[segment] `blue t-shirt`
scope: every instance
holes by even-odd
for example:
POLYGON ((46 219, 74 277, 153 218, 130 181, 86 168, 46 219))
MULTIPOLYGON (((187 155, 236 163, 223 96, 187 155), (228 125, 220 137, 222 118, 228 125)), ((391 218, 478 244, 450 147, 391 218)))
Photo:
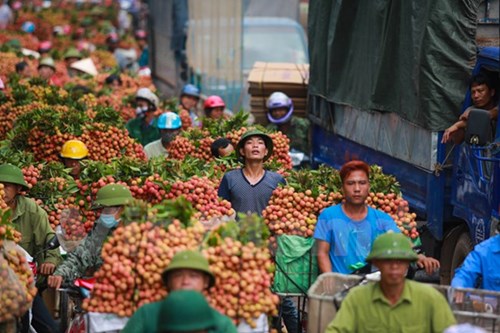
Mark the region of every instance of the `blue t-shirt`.
POLYGON ((332 266, 332 271, 340 273, 349 274, 355 270, 350 267, 358 263, 365 263, 365 259, 371 250, 372 245, 377 236, 391 230, 398 232, 400 231, 393 219, 387 214, 381 211, 368 207, 368 211, 366 217, 361 221, 353 221, 342 211, 342 205, 339 204, 325 209, 319 216, 314 235, 314 239, 325 241, 330 244, 330 250, 329 255, 332 266))
POLYGON ((258 183, 251 185, 243 173, 243 169, 236 169, 228 172, 224 175, 221 181, 218 192, 218 196, 231 202, 232 208, 237 212, 248 213, 255 213, 262 217, 262 211, 266 208, 274 190, 278 187, 279 183, 285 183, 284 179, 280 174, 266 170, 264 175, 258 183))
POLYGON ((497 235, 476 245, 473 251, 468 254, 463 263, 455 272, 454 278, 451 283, 451 287, 464 288, 475 288, 479 278, 482 277, 480 288, 495 291, 500 291, 500 235, 497 235))

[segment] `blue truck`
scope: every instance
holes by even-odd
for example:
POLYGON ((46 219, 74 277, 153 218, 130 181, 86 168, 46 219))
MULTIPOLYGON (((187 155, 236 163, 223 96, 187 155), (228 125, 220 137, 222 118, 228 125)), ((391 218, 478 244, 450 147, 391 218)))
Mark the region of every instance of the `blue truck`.
POLYGON ((483 71, 495 81, 499 92, 500 55, 498 46, 481 48, 475 46, 474 31, 478 8, 461 6, 459 1, 443 1, 439 4, 427 1, 426 11, 411 1, 396 8, 383 7, 391 1, 366 2, 354 0, 337 2, 319 1, 310 4, 309 23, 310 80, 308 98, 309 118, 313 121, 311 159, 314 165, 324 163, 338 168, 348 160, 357 159, 382 166, 384 172, 395 176, 401 185, 402 193, 418 216, 422 241, 426 254, 441 259, 440 283, 449 284, 454 272, 474 245, 493 235, 499 222, 500 200, 500 153, 495 143, 500 144, 500 123, 496 127, 496 139, 487 145, 479 146, 465 142, 457 145, 441 143, 443 130, 457 120, 460 113, 472 104, 467 82, 471 76, 483 71), (441 33, 453 26, 454 31, 445 36, 441 33), (366 5, 361 12, 355 7, 361 3, 366 5), (350 12, 349 21, 341 18, 350 12))

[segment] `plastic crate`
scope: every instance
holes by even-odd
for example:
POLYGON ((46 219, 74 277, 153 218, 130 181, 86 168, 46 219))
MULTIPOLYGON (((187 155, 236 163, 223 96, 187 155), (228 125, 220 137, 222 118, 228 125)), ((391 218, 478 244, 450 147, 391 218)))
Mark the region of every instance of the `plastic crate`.
POLYGON ((482 328, 488 332, 500 332, 500 292, 476 289, 469 289, 453 288, 449 286, 433 285, 433 287, 443 294, 447 299, 458 323, 468 323, 482 328), (464 299, 460 302, 457 302, 457 294, 462 294, 464 299))
MULTIPOLYGON (((500 292, 475 289, 462 289, 439 285, 430 285, 444 295, 447 300, 458 323, 468 323, 482 328, 488 332, 493 333, 500 333, 500 292), (463 293, 464 297, 462 302, 457 302, 457 293, 463 293)), ((308 294, 308 333, 323 333, 330 322, 334 319, 336 312, 336 308, 333 300, 335 294, 356 284, 360 281, 361 277, 353 275, 346 275, 335 273, 327 273, 319 276, 317 280, 310 288, 308 294)))
POLYGON ((339 292, 356 284, 361 280, 361 276, 351 275, 347 275, 336 273, 326 273, 319 276, 315 283, 310 287, 308 294, 308 312, 307 333, 323 333, 328 325, 333 319, 336 313, 336 308, 334 304, 334 295, 339 292))

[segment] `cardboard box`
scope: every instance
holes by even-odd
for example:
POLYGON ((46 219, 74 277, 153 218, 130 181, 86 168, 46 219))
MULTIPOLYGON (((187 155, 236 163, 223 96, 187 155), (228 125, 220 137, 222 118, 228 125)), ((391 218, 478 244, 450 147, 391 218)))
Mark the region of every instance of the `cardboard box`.
POLYGON ((309 76, 309 64, 275 63, 256 62, 251 71, 248 78, 250 95, 255 96, 267 96, 276 91, 281 91, 289 96, 306 98, 309 76))

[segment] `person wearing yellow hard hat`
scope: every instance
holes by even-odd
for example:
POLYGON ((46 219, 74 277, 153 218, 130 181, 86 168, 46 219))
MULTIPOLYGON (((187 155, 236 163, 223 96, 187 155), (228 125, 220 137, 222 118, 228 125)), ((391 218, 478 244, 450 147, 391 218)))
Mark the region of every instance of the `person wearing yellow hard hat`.
POLYGON ((67 140, 62 147, 60 154, 60 156, 66 168, 71 168, 70 175, 75 178, 79 177, 81 170, 81 161, 88 156, 88 149, 82 141, 78 140, 67 140))

